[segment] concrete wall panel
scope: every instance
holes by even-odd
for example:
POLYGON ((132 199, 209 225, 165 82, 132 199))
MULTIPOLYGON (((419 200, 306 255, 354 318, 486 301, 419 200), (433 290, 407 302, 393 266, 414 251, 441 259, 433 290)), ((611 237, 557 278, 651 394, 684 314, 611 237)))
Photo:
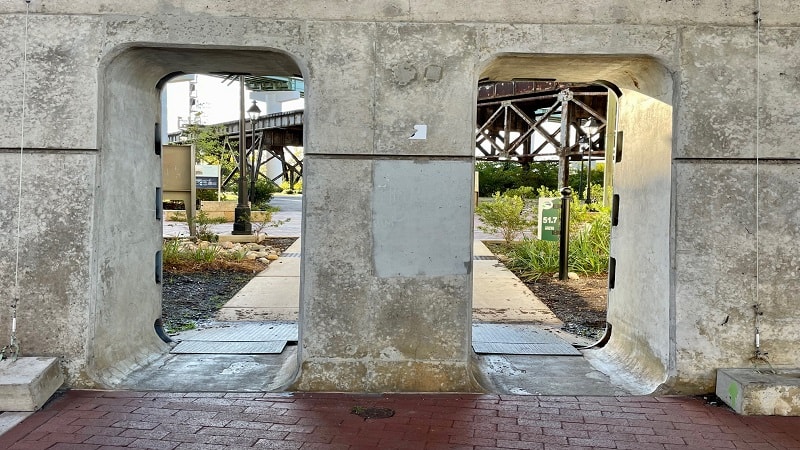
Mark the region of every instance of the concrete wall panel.
POLYGON ((760 167, 759 236, 759 295, 756 299, 756 221, 755 198, 756 169, 753 163, 687 163, 679 164, 677 172, 678 184, 676 242, 676 326, 678 366, 682 379, 696 381, 683 389, 696 390, 713 386, 716 367, 749 367, 754 353, 755 313, 753 306, 758 301, 764 313, 761 319, 761 344, 774 365, 793 365, 799 357, 796 343, 800 337, 796 327, 797 308, 793 292, 797 292, 800 261, 797 257, 798 221, 796 194, 800 188, 797 181, 800 169, 796 163, 786 164, 761 163, 760 167))
MULTIPOLYGON (((100 44, 104 35, 104 26, 94 18, 75 16, 30 16, 29 23, 25 109, 24 145, 31 148, 76 149, 96 149, 97 125, 97 68, 100 44)), ((0 147, 12 148, 21 144, 19 120, 22 113, 23 64, 25 17, 21 15, 0 16, 0 26, 4 31, 1 40, 8 44, 0 64, 5 75, 0 80, 0 90, 7 93, 0 98, 0 120, 9 126, 0 127, 0 147)))
POLYGON ((472 161, 398 160, 323 157, 310 155, 306 168, 305 204, 303 285, 301 299, 301 327, 300 376, 294 386, 301 389, 322 390, 372 391, 377 389, 451 391, 475 387, 468 369, 470 351, 468 345, 471 297, 471 195, 472 161), (450 241, 432 240, 441 231, 455 237, 450 241), (410 363, 419 369, 415 376, 399 368, 410 363), (423 187, 435 194, 427 198, 417 191, 423 187), (447 221, 440 215, 445 209, 451 215, 447 221), (456 203, 460 210, 444 207, 456 203))
POLYGON ((697 163, 686 162, 677 164, 675 276, 676 288, 675 292, 677 365, 679 377, 685 380, 695 380, 696 385, 678 387, 687 390, 712 387, 715 374, 712 367, 744 364, 751 351, 749 347, 753 314, 755 226, 753 201, 754 169, 749 164, 697 163))
POLYGON ((0 209, 0 245, 4 250, 0 255, 0 291, 5 293, 0 311, 0 335, 6 345, 11 332, 11 312, 9 308, 15 290, 17 234, 18 218, 21 222, 18 281, 20 288, 17 312, 17 332, 23 355, 34 355, 63 357, 64 367, 79 376, 86 364, 85 346, 92 333, 87 324, 95 310, 87 281, 91 279, 90 264, 92 256, 91 239, 93 207, 93 180, 96 168, 96 154, 84 152, 66 153, 25 152, 22 157, 22 183, 21 212, 18 213, 18 179, 20 158, 19 153, 3 152, 0 156, 0 170, 6 177, 0 189, 0 198, 4 199, 4 207, 0 209))
POLYGON ((373 97, 375 89, 375 46, 376 32, 374 24, 350 24, 318 22, 308 24, 309 72, 306 82, 308 89, 308 99, 305 111, 308 128, 305 132, 304 154, 322 153, 331 154, 369 154, 374 152, 373 144, 375 130, 373 97))
POLYGON ((681 107, 678 111, 678 121, 676 157, 696 157, 719 158, 754 157, 754 146, 756 101, 755 68, 756 57, 755 34, 752 29, 734 28, 691 28, 681 31, 681 80, 680 101, 681 107))
MULTIPOLYGON (((389 0, 361 0, 348 2, 346 7, 332 7, 326 0, 275 1, 267 9, 257 0, 226 3, 224 7, 213 7, 207 2, 196 0, 181 0, 129 2, 125 0, 104 1, 100 7, 92 0, 64 2, 53 0, 32 0, 31 10, 47 14, 72 14, 91 13, 145 15, 151 14, 166 15, 193 14, 209 17, 257 17, 332 20, 372 20, 393 21, 406 20, 432 22, 483 22, 562 23, 566 21, 585 24, 592 23, 678 24, 699 22, 723 25, 749 25, 752 21, 753 2, 745 0, 709 0, 688 5, 683 2, 658 2, 644 8, 640 2, 629 0, 576 1, 567 6, 557 0, 547 0, 532 4, 524 0, 505 1, 500 7, 496 2, 485 0, 472 1, 467 8, 462 0, 441 0, 436 2, 389 0)), ((785 16, 772 11, 798 12, 798 7, 790 0, 775 1, 769 18, 776 22, 798 24, 785 16)), ((0 14, 25 11, 24 1, 12 2, 8 1, 0 5, 0 14)))
POLYGON ((299 324, 302 342, 299 353, 301 360, 326 356, 333 358, 360 358, 367 355, 370 346, 362 337, 369 334, 372 327, 369 304, 372 273, 372 251, 371 208, 367 207, 371 202, 372 160, 327 158, 308 154, 305 161, 303 244, 303 262, 300 313, 305 319, 299 324))
MULTIPOLYGON (((796 130, 800 129, 800 114, 798 114, 797 100, 800 95, 800 29, 765 29, 762 39, 760 72, 765 75, 761 84, 761 105, 760 132, 761 140, 759 148, 760 157, 789 158, 800 159, 800 149, 797 145, 796 130)), ((749 105, 754 109, 756 105, 749 105)))
POLYGON ((474 121, 470 115, 452 113, 473 110, 476 60, 475 31, 473 27, 456 25, 445 27, 438 25, 406 24, 386 24, 379 28, 376 41, 375 120, 375 153, 410 155, 457 155, 471 157, 474 151, 473 146, 474 121), (409 140, 417 123, 427 125, 427 137, 423 140, 409 140))

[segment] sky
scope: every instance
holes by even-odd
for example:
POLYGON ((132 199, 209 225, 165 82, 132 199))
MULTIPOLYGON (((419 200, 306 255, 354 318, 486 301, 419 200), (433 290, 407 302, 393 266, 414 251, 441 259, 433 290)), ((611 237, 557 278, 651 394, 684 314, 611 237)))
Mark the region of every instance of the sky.
MULTIPOLYGON (((173 80, 167 84, 164 90, 166 100, 162 102, 162 106, 166 106, 166 118, 167 132, 172 133, 180 130, 179 126, 187 120, 190 115, 190 80, 194 80, 196 101, 193 110, 200 113, 200 120, 202 124, 212 124, 235 120, 239 119, 239 85, 237 81, 227 82, 222 79, 205 75, 187 75, 173 80)), ((254 92, 245 89, 245 111, 249 108, 254 100, 263 114, 303 109, 303 99, 295 92, 282 92, 276 93, 254 92)))

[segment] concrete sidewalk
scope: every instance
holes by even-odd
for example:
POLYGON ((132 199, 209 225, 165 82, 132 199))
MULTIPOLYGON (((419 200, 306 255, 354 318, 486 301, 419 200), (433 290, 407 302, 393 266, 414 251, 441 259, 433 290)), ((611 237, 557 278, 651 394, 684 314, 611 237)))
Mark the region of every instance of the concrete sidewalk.
MULTIPOLYGON (((496 260, 494 256, 482 242, 475 240, 474 244, 473 279, 473 320, 487 322, 530 323, 558 330, 562 323, 516 276, 496 260)), ((300 238, 280 256, 280 258, 255 277, 221 308, 215 319, 222 321, 249 320, 268 321, 297 320, 299 296, 300 254, 300 238)))
POLYGON ((739 417, 726 408, 708 405, 699 399, 684 397, 555 397, 457 394, 359 395, 337 394, 189 393, 70 391, 0 438, 0 449, 84 449, 88 450, 134 448, 182 450, 266 448, 275 449, 539 449, 608 449, 663 450, 724 448, 747 449, 800 449, 800 417, 739 417))

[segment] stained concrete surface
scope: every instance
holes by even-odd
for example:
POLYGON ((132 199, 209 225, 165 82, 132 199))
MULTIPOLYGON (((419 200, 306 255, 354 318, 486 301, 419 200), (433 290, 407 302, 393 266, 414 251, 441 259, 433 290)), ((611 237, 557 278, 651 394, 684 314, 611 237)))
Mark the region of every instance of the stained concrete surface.
MULTIPOLYGON (((237 391, 281 390, 289 380, 297 366, 296 346, 288 346, 281 355, 185 355, 165 354, 156 362, 135 372, 122 383, 118 388, 175 391, 191 389, 213 392, 237 391)), ((475 359, 483 389, 490 392, 509 394, 580 395, 625 395, 643 390, 628 385, 617 376, 614 381, 582 356, 546 356, 476 355, 475 359)), ((476 270, 474 284, 475 299, 473 320, 492 319, 487 321, 512 323, 525 321, 571 344, 585 346, 591 344, 584 339, 559 331, 561 321, 543 304, 509 271, 495 260, 478 260, 481 269, 476 270)), ((300 257, 281 257, 259 274, 221 309, 217 320, 279 320, 287 309, 297 313, 300 257)), ((210 329, 193 330, 178 334, 174 340, 197 339, 210 332, 217 334, 234 323, 209 323, 210 329)), ((476 256, 488 257, 493 254, 480 242, 476 240, 473 251, 476 256)), ((301 250, 299 238, 285 253, 295 255, 301 250)), ((583 350, 583 354, 593 354, 594 350, 583 350)))

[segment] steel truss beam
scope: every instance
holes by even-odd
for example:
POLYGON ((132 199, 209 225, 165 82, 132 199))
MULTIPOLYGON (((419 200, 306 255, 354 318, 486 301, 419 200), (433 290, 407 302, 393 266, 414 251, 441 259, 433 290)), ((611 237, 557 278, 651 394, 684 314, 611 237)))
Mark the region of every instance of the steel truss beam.
POLYGON ((605 149, 606 111, 608 96, 607 88, 596 86, 559 84, 552 82, 502 82, 484 84, 479 89, 479 100, 477 104, 476 159, 486 161, 509 160, 526 164, 538 159, 549 160, 556 159, 577 160, 603 157, 605 149))

